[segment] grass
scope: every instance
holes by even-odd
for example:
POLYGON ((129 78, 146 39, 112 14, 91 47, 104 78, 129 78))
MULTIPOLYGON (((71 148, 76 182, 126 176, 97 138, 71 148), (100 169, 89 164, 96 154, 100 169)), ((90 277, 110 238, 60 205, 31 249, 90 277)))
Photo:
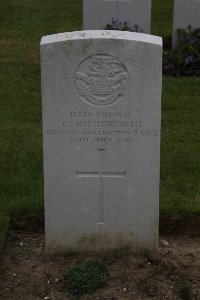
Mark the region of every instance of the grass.
POLYGON ((152 34, 153 34, 167 38, 171 36, 172 34, 173 11, 173 6, 174 0, 152 0, 152 34))
POLYGON ((199 180, 200 164, 200 138, 199 134, 200 128, 200 109, 199 105, 200 99, 200 78, 172 78, 168 77, 163 80, 162 116, 161 170, 161 187, 160 191, 161 208, 161 212, 176 214, 183 214, 188 215, 200 213, 200 184, 199 180))
MULTIPOLYGON (((80 30, 82 22, 82 0, 46 0, 42 1, 28 0, 0 0, 0 7, 0 130, 0 159, 1 163, 0 182, 0 246, 7 230, 9 217, 25 214, 39 213, 43 212, 43 186, 41 108, 40 82, 39 49, 40 38, 44 35, 67 31, 80 30)), ((200 149, 199 137, 200 127, 199 117, 200 111, 199 105, 200 101, 200 78, 164 78, 163 85, 163 95, 161 165, 161 212, 175 214, 196 214, 200 212, 200 184, 198 179, 200 171, 200 161, 199 157, 200 149)), ((172 14, 173 0, 153 0, 153 10, 152 33, 166 37, 171 36, 172 26, 172 14)))
POLYGON ((183 274, 180 278, 179 285, 180 285, 179 294, 180 298, 183 300, 191 300, 192 298, 192 290, 190 280, 187 274, 183 274))
MULTIPOLYGON (((33 0, 1 0, 0 5, 0 103, 0 158, 1 162, 0 183, 0 214, 4 216, 12 216, 24 214, 37 213, 43 211, 43 189, 42 144, 41 109, 40 78, 39 53, 39 45, 41 37, 45 35, 65 31, 81 30, 82 14, 81 1, 77 0, 57 0, 59 1, 48 0, 38 2, 33 0)), ((6 226, 0 221, 0 244, 3 239, 6 226)))

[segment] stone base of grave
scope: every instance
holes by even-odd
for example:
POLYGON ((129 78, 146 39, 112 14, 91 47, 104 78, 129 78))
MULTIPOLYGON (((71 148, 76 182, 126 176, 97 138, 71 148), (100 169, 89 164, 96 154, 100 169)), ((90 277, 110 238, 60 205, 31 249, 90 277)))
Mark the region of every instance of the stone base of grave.
POLYGON ((116 250, 122 250, 125 252, 136 252, 156 250, 158 247, 159 235, 157 231, 157 226, 153 225, 151 234, 145 238, 141 233, 141 236, 136 236, 134 232, 126 231, 122 233, 110 232, 104 232, 100 229, 99 232, 95 232, 87 234, 82 234, 71 239, 71 241, 69 237, 63 238, 59 244, 58 238, 53 239, 46 234, 46 243, 45 247, 47 252, 80 252, 84 251, 99 252, 104 252, 116 250))

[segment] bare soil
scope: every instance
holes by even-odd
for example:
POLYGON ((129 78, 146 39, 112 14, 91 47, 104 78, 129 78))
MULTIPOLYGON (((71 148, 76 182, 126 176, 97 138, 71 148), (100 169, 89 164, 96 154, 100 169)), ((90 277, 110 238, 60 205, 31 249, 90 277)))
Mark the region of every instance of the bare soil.
POLYGON ((66 290, 63 276, 66 270, 71 266, 98 256, 94 254, 79 253, 54 255, 46 255, 44 247, 43 218, 34 217, 13 219, 3 253, 1 258, 0 269, 0 300, 37 300, 42 299, 57 300, 72 299, 70 300, 101 299, 123 300, 128 299, 133 300, 142 299, 140 300, 152 299, 200 299, 200 217, 182 218, 165 216, 160 219, 160 239, 169 242, 169 246, 160 246, 157 252, 150 252, 138 255, 131 253, 123 253, 123 251, 116 251, 102 257, 108 268, 109 279, 105 287, 97 290, 92 294, 87 294, 80 296, 72 296, 66 290))

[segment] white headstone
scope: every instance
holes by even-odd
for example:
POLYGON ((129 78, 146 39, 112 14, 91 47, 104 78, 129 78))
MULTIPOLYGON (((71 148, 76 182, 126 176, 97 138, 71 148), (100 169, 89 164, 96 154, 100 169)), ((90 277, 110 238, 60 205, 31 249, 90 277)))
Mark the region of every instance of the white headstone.
POLYGON ((177 43, 177 29, 180 28, 184 29, 188 27, 190 25, 194 28, 200 28, 200 0, 175 0, 174 5, 173 29, 173 47, 176 47, 177 43))
POLYGON ((151 33, 151 0, 83 0, 83 28, 86 30, 105 29, 107 24, 113 24, 114 29, 117 29, 123 26, 123 23, 127 23, 128 27, 130 27, 133 31, 137 31, 147 33, 151 33))
POLYGON ((158 237, 160 129, 160 115, 162 66, 161 62, 162 52, 162 38, 143 34, 115 31, 84 31, 47 36, 42 38, 41 45, 42 86, 43 108, 44 170, 46 234, 46 245, 48 250, 55 251, 63 249, 80 250, 98 250, 125 247, 153 249, 157 247, 158 237))

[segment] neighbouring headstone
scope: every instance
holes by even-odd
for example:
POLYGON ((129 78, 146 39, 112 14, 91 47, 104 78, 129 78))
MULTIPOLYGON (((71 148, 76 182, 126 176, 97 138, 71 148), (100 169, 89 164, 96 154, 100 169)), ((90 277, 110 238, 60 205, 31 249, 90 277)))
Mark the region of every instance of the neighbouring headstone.
POLYGON ((160 138, 160 119, 162 64, 162 40, 158 37, 136 33, 116 31, 83 31, 46 36, 42 38, 41 45, 42 88, 43 106, 44 176, 46 233, 46 246, 49 251, 70 250, 105 250, 123 247, 154 249, 158 246, 159 174, 160 138))
POLYGON ((83 29, 88 30, 105 29, 106 25, 112 25, 112 29, 118 29, 127 28, 127 30, 136 31, 146 33, 151 33, 151 0, 83 0, 83 29))
POLYGON ((173 29, 173 47, 177 47, 177 29, 180 28, 184 29, 186 28, 190 25, 194 28, 200 28, 200 0, 175 0, 174 5, 173 29))

